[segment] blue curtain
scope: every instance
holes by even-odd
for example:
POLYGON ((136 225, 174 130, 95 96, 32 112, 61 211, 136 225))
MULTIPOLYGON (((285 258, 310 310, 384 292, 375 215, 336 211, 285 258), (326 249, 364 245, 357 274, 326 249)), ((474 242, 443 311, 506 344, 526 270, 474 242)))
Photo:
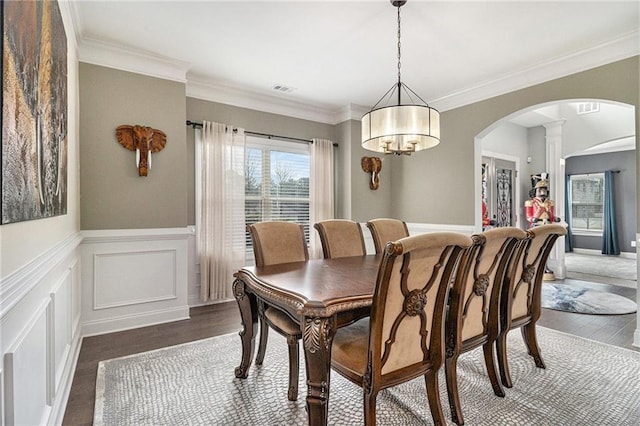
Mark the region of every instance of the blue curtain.
POLYGON ((616 227, 616 216, 614 202, 614 191, 613 172, 606 170, 604 183, 605 189, 604 194, 605 198, 604 203, 604 213, 603 236, 602 253, 609 255, 619 255, 620 251, 618 241, 616 227))
POLYGON ((567 175, 565 181, 565 220, 567 224, 567 234, 565 237, 565 252, 573 252, 573 240, 571 228, 571 184, 570 175, 567 175))

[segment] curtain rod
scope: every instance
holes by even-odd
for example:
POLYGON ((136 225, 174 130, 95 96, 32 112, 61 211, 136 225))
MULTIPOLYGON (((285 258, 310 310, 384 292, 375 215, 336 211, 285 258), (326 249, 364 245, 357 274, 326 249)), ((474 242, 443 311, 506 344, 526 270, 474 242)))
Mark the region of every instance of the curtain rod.
POLYGON ((606 170, 604 171, 599 171, 601 172, 595 171, 583 173, 585 172, 582 172, 574 173, 570 174, 566 174, 569 176, 582 175, 586 175, 588 176, 592 174, 597 174, 604 173, 608 171, 612 172, 613 173, 619 173, 622 171, 620 170, 606 170))
MULTIPOLYGON (((263 137, 269 139, 273 138, 294 141, 294 142, 307 143, 311 144, 314 142, 311 140, 291 137, 275 135, 249 131, 245 131, 245 134, 253 136, 263 137)), ((201 123, 195 122, 188 120, 186 122, 186 126, 190 126, 194 129, 198 127, 202 127, 204 125, 201 123)), ((333 143, 334 148, 338 146, 337 143, 333 143)), ((234 127, 233 131, 235 132, 238 130, 234 127)))

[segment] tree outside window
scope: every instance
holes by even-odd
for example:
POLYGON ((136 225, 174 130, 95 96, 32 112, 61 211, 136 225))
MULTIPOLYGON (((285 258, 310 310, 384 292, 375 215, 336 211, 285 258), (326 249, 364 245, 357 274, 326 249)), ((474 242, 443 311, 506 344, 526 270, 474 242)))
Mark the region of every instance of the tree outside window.
MULTIPOLYGON (((245 220, 247 225, 262 221, 268 221, 272 220, 296 222, 304 226, 307 242, 309 237, 309 192, 310 158, 308 146, 270 140, 263 144, 257 142, 250 145, 248 140, 246 152, 245 177, 245 220)), ((251 257, 253 251, 251 240, 248 232, 246 238, 248 252, 251 257)))

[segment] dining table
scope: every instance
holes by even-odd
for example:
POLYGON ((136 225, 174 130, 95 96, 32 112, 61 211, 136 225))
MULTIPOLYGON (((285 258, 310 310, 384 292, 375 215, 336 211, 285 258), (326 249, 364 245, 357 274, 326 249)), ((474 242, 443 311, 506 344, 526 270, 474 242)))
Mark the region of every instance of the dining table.
POLYGON ((233 292, 240 310, 242 326, 240 333, 242 345, 242 356, 240 364, 235 370, 235 377, 247 379, 255 348, 255 340, 258 329, 258 307, 261 302, 287 313, 300 324, 305 359, 307 392, 306 401, 309 425, 327 425, 330 382, 332 338, 338 328, 368 314, 372 303, 377 274, 382 255, 366 255, 331 259, 312 260, 259 267, 245 266, 234 274, 233 292))

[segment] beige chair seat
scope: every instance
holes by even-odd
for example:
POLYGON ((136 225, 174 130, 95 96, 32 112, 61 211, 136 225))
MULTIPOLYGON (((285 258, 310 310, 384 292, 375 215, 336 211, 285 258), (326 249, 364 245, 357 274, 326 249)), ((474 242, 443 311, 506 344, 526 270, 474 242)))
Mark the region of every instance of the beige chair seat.
POLYGON ((367 365, 367 353, 369 341, 369 335, 370 323, 369 318, 364 318, 348 326, 338 329, 333 339, 332 356, 332 361, 345 367, 357 376, 363 376, 367 365))
POLYGON ((288 316, 287 314, 280 310, 272 307, 267 307, 265 310, 265 315, 266 319, 270 322, 273 327, 286 334, 293 335, 297 335, 301 334, 300 325, 288 316))

